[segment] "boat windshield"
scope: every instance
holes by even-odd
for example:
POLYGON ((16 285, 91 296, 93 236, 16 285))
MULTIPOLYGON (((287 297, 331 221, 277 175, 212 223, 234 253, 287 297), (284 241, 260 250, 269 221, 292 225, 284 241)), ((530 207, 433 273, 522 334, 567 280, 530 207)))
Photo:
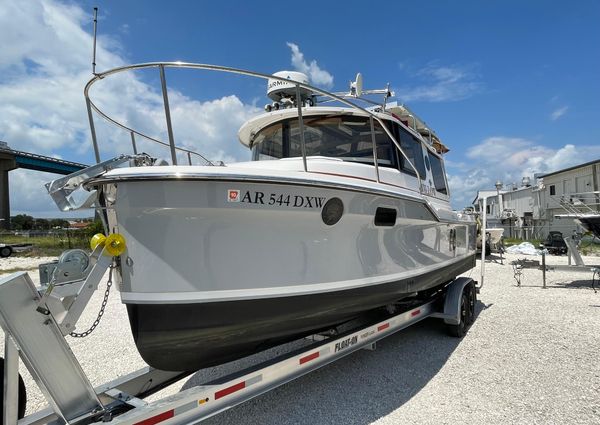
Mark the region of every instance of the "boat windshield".
MULTIPOLYGON (((370 121, 368 117, 330 115, 304 118, 306 156, 321 156, 339 158, 349 161, 373 164, 373 150, 370 121)), ((264 128, 257 133, 252 144, 252 159, 256 161, 261 160, 268 160, 302 156, 301 150, 299 126, 296 118, 281 121, 264 128)), ((395 167, 397 162, 393 144, 379 123, 374 120, 374 127, 377 150, 378 165, 395 167)))

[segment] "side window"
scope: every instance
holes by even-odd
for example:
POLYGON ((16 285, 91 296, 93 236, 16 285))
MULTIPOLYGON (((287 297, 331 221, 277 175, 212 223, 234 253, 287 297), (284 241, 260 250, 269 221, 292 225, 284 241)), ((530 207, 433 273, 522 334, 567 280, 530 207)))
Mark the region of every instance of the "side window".
MULTIPOLYGON (((377 121, 374 121, 374 127, 376 139, 378 166, 385 166, 397 168, 397 163, 396 150, 392 142, 385 131, 377 121)), ((369 123, 369 137, 370 135, 370 121, 369 123)), ((372 150, 372 143, 368 143, 371 147, 372 150)))
POLYGON ((551 185, 549 186, 550 194, 551 196, 556 195, 556 190, 555 185, 551 185))
POLYGON ((448 191, 446 187, 445 174, 443 165, 441 159, 432 153, 430 151, 429 155, 429 159, 433 176, 434 183, 436 191, 447 195, 448 191))
POLYGON ((252 158, 254 161, 263 160, 269 160, 282 158, 284 155, 284 147, 283 139, 285 127, 281 123, 277 123, 262 130, 255 138, 252 145, 252 158))
MULTIPOLYGON (((424 178, 426 174, 423 152, 421 142, 414 136, 402 127, 398 126, 397 128, 399 137, 399 141, 403 151, 410 161, 418 171, 422 178, 424 178)), ((400 154, 400 160, 401 170, 413 175, 415 174, 413 169, 410 165, 406 163, 406 159, 400 154)))

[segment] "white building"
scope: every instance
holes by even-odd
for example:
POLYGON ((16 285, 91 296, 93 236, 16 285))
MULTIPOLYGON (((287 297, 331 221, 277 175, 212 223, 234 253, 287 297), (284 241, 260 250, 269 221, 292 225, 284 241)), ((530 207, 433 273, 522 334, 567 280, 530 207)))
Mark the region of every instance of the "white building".
POLYGON ((477 195, 473 202, 476 211, 481 211, 483 203, 483 197, 487 197, 486 204, 486 219, 488 223, 488 227, 502 227, 505 229, 504 236, 526 239, 539 238, 540 229, 542 225, 539 218, 539 209, 535 200, 537 187, 529 185, 529 179, 524 179, 520 188, 515 184, 510 184, 509 189, 484 190, 478 191, 477 195))
POLYGON ((569 207, 582 210, 591 208, 600 212, 600 159, 594 161, 543 175, 537 175, 533 185, 529 185, 529 179, 524 177, 521 188, 511 184, 509 188, 504 187, 499 190, 479 190, 473 202, 476 211, 481 211, 483 203, 483 197, 487 197, 486 217, 491 227, 504 227, 504 236, 526 239, 542 239, 546 237, 549 231, 561 231, 565 236, 580 230, 572 218, 557 218, 556 216, 567 213, 561 203, 569 207))
POLYGON ((590 208, 600 212, 600 200, 598 192, 600 191, 600 159, 543 175, 543 186, 541 190, 540 205, 542 217, 548 224, 548 231, 553 230, 560 231, 564 234, 572 233, 578 226, 569 218, 556 219, 556 215, 565 214, 565 209, 561 206, 562 202, 581 210, 590 208))

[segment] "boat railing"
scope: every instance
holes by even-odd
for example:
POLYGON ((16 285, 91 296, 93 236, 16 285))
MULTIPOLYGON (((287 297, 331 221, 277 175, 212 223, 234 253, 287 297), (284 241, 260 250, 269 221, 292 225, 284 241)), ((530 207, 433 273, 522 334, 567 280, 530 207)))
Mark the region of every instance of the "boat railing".
MULTIPOLYGON (((209 165, 215 165, 215 163, 199 153, 176 145, 173 133, 166 76, 166 68, 182 68, 221 72, 258 78, 266 80, 278 80, 288 84, 290 80, 279 76, 217 65, 182 62, 150 62, 119 67, 95 74, 85 87, 84 92, 96 162, 100 163, 101 159, 95 127, 93 111, 110 123, 130 133, 133 152, 137 155, 137 144, 136 137, 141 137, 152 142, 168 147, 170 151, 172 164, 177 165, 177 153, 183 153, 187 155, 188 162, 191 166, 193 156, 199 157, 209 165), (96 83, 111 75, 149 68, 158 68, 160 77, 167 132, 169 140, 166 142, 141 132, 111 117, 97 106, 90 98, 90 88, 96 83)), ((301 151, 304 171, 308 172, 307 157, 302 110, 301 91, 308 90, 316 95, 320 95, 359 111, 369 117, 373 150, 373 156, 376 179, 380 183, 380 176, 377 155, 375 128, 374 121, 378 122, 380 126, 412 169, 417 177, 420 187, 421 177, 418 171, 401 148, 400 144, 379 116, 374 112, 362 107, 342 96, 334 94, 302 82, 292 81, 295 86, 296 93, 301 151)))

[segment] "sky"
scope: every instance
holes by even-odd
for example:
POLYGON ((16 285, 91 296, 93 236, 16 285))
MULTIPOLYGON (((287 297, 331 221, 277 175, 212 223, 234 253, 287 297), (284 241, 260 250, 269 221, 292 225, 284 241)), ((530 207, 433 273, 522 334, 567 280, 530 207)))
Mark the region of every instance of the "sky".
MULTIPOLYGON (((498 179, 506 185, 530 176, 600 159, 600 2, 592 0, 571 2, 543 1, 437 1, 370 3, 362 1, 307 1, 291 3, 232 1, 209 2, 159 1, 124 1, 1 0, 0 15, 0 139, 13 148, 89 164, 95 163, 82 88, 91 77, 93 6, 99 6, 97 72, 128 64, 177 60, 228 66, 266 73, 288 70, 305 71, 314 86, 333 91, 345 91, 357 72, 362 72, 365 88, 382 88, 389 82, 399 102, 406 104, 431 126, 451 151, 445 156, 453 207, 459 209, 469 205, 479 189, 491 189, 498 179)), ((176 144, 199 151, 208 158, 228 162, 249 160, 249 152, 236 140, 239 127, 267 104, 265 81, 210 73, 166 70, 176 144)), ((142 71, 101 81, 92 88, 92 99, 112 116, 165 141, 167 137, 158 72, 142 71)), ((62 217, 42 185, 60 176, 25 170, 10 171, 11 214, 25 213, 38 217, 62 217)), ((95 118, 102 160, 131 151, 130 135, 95 118)), ((168 158, 168 151, 140 141, 140 150, 168 158)))

